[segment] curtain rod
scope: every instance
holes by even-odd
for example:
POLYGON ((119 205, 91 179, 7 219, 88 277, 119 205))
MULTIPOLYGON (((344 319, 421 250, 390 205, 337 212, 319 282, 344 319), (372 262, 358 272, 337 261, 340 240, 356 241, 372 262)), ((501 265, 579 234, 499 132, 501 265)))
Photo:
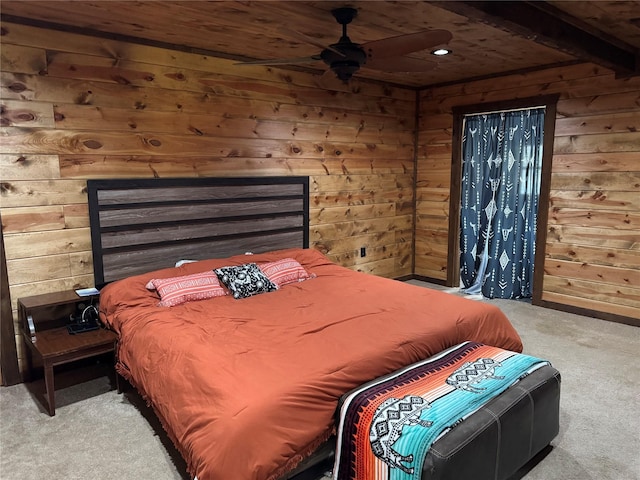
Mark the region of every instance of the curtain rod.
POLYGON ((541 108, 546 110, 546 105, 541 105, 537 106, 517 108, 502 110, 497 110, 473 113, 464 114, 464 117, 489 114, 496 113, 506 113, 516 111, 521 111, 537 109, 541 108))

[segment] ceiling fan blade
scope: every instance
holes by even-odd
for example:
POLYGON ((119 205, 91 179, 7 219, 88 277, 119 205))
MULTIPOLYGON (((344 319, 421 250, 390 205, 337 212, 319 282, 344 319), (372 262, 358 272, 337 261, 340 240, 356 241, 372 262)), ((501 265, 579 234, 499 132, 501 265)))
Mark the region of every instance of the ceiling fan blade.
POLYGON ((452 38, 451 32, 444 30, 429 30, 410 34, 406 34, 365 43, 362 46, 370 59, 386 58, 400 56, 439 45, 448 43, 452 38))
MULTIPOLYGON (((341 56, 345 56, 343 53, 329 45, 325 44, 321 41, 289 27, 279 28, 279 30, 284 33, 298 38, 299 39, 304 42, 317 47, 323 50, 329 50, 341 56)), ((286 15, 286 12, 279 8, 277 4, 271 4, 268 2, 260 1, 262 2, 251 2, 256 4, 250 7, 266 10, 271 14, 274 14, 278 16, 286 15)))
POLYGON ((240 62, 233 64, 236 65, 289 65, 296 64, 313 63, 321 60, 320 55, 316 55, 308 57, 288 58, 265 60, 260 60, 240 62))
POLYGON ((437 63, 435 62, 407 57, 403 57, 391 57, 367 60, 366 64, 361 67, 365 68, 378 70, 380 71, 400 73, 422 72, 429 71, 436 67, 437 63))

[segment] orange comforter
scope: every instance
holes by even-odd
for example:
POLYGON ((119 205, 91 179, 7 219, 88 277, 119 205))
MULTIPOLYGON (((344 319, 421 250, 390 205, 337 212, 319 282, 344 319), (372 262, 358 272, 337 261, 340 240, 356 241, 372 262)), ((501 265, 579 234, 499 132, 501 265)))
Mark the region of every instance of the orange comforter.
POLYGON ((334 425, 334 412, 340 396, 360 384, 437 353, 466 339, 521 352, 521 339, 503 313, 494 306, 395 281, 360 273, 335 265, 315 250, 294 249, 262 254, 204 261, 133 277, 110 284, 102 290, 100 300, 101 318, 119 334, 118 369, 148 400, 188 464, 190 472, 201 480, 228 480, 275 479, 285 474, 331 435, 334 425), (196 273, 226 265, 270 261, 287 257, 295 258, 317 278, 284 286, 280 290, 238 300, 229 295, 168 308, 157 307, 157 294, 144 288, 149 279, 196 273))

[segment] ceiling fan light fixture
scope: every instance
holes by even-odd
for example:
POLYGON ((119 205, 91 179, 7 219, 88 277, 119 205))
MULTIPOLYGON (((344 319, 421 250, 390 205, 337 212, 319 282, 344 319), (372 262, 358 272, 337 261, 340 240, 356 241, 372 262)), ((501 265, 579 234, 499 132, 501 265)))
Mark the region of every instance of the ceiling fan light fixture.
POLYGON ((331 45, 332 49, 326 49, 321 52, 320 57, 336 75, 342 81, 347 83, 350 79, 367 61, 367 57, 363 48, 359 45, 354 43, 344 34, 338 43, 331 45), (340 52, 339 56, 335 51, 340 52))
POLYGON ((451 54, 452 52, 451 50, 444 48, 440 48, 430 51, 431 55, 438 56, 443 56, 451 54))
POLYGON ((331 70, 336 74, 337 78, 346 83, 350 80, 353 75, 360 69, 360 65, 355 62, 350 62, 335 62, 330 66, 331 70))

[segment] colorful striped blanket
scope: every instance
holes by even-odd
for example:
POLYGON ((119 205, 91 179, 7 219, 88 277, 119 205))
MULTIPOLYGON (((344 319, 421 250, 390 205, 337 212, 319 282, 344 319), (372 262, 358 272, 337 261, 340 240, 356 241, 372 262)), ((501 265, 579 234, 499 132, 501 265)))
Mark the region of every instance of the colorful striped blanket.
POLYGON ((345 395, 339 408, 339 415, 334 480, 420 480, 423 463, 428 450, 435 441, 483 405, 532 371, 549 363, 541 359, 473 342, 464 342, 439 354, 364 385, 345 395))

